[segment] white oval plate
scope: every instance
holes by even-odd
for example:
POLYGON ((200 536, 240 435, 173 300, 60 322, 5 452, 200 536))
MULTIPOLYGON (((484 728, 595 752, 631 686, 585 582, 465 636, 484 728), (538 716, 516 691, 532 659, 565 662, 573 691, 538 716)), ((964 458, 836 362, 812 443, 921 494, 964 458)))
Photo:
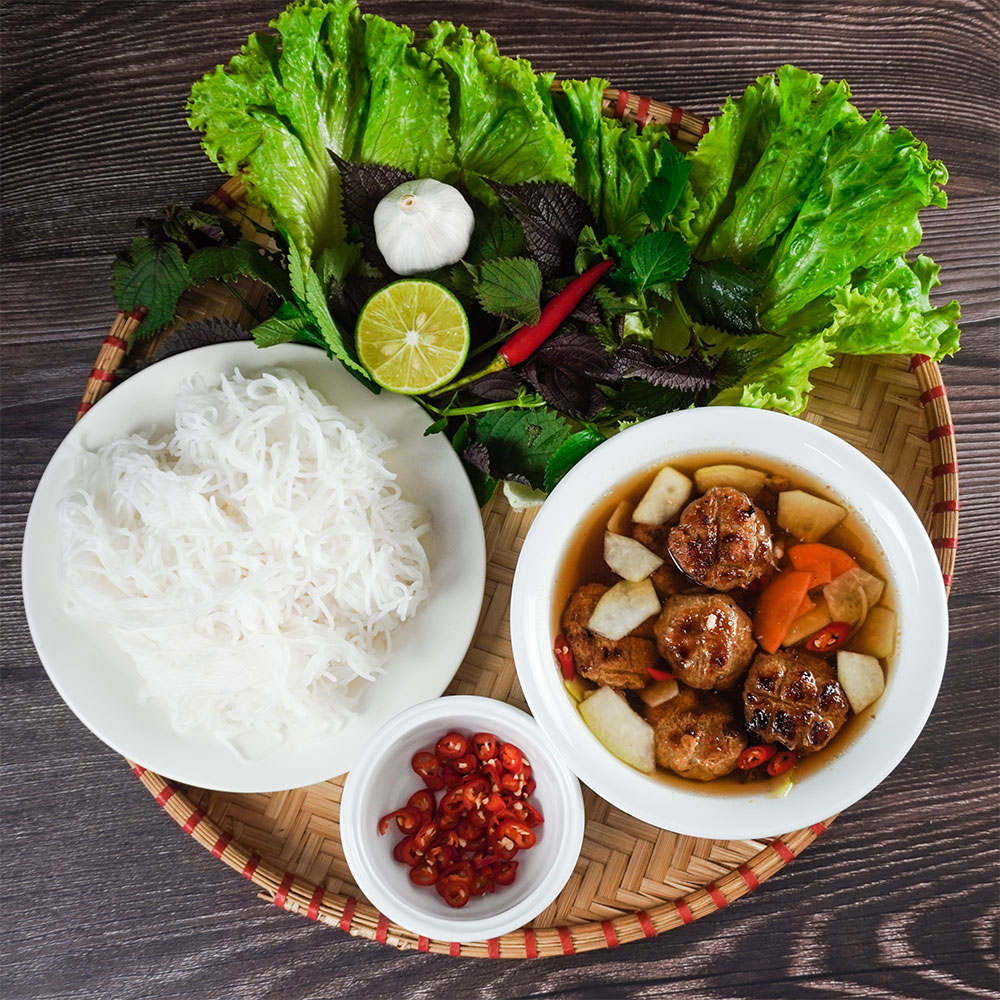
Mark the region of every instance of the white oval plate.
POLYGON ((231 792, 263 792, 305 786, 342 774, 356 762, 370 736, 387 720, 412 705, 440 695, 455 674, 471 642, 478 618, 485 586, 485 544, 479 508, 458 456, 443 435, 423 436, 430 420, 414 400, 388 392, 375 396, 316 348, 288 344, 262 350, 247 341, 207 346, 168 358, 134 375, 97 404, 66 436, 45 470, 30 508, 23 546, 22 585, 28 622, 39 656, 55 688, 81 721, 107 745, 140 765, 182 783, 231 792), (141 700, 141 680, 130 658, 121 651, 105 627, 66 612, 58 568, 63 545, 56 509, 72 473, 79 448, 93 449, 118 435, 173 425, 176 392, 182 380, 197 373, 209 378, 238 367, 246 374, 279 367, 295 369, 328 401, 356 420, 367 418, 398 445, 385 455, 406 496, 428 509, 433 529, 424 541, 431 567, 431 596, 412 618, 393 632, 393 653, 382 676, 362 696, 357 715, 335 733, 318 738, 295 736, 256 760, 242 760, 204 728, 181 734, 174 729, 161 702, 141 700))

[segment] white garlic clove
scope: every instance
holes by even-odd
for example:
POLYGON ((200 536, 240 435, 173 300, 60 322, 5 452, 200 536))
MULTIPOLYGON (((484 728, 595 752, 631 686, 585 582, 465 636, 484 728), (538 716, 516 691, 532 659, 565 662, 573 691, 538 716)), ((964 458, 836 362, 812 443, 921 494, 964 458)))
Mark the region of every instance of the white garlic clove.
POLYGON ((458 262, 468 249, 475 221, 472 209, 457 188, 429 178, 406 181, 395 188, 378 203, 373 218, 377 246, 391 269, 397 274, 406 275, 429 271, 458 262))

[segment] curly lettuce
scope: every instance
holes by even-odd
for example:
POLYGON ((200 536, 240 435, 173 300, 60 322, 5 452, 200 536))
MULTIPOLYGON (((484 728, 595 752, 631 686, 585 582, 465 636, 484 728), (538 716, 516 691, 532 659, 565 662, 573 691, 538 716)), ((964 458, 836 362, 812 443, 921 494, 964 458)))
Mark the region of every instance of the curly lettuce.
POLYGON ((650 124, 640 131, 634 123, 623 123, 602 115, 602 97, 608 81, 598 78, 585 81, 565 80, 555 98, 555 109, 564 130, 572 141, 576 156, 574 180, 577 191, 589 205, 602 233, 616 235, 626 242, 632 242, 645 232, 651 219, 641 203, 642 193, 664 167, 663 147, 670 144, 663 129, 650 124))
POLYGON ((189 101, 189 124, 204 133, 203 148, 212 160, 229 173, 245 172, 251 199, 266 207, 275 222, 310 260, 345 235, 339 199, 339 179, 329 151, 353 161, 386 163, 421 175, 440 176, 455 171, 455 147, 448 124, 449 94, 444 72, 431 58, 412 46, 412 31, 374 16, 361 15, 354 0, 299 0, 270 23, 279 34, 253 33, 237 56, 194 84, 189 101))
POLYGON ((930 206, 945 207, 947 171, 905 128, 891 130, 880 112, 866 120, 850 102, 846 83, 824 82, 817 76, 787 65, 751 85, 740 99, 729 99, 690 158, 691 171, 687 190, 673 213, 674 224, 692 246, 698 274, 735 275, 757 292, 750 298, 732 281, 689 283, 682 291, 691 312, 699 317, 723 315, 723 303, 738 322, 724 328, 722 339, 712 339, 712 351, 759 351, 739 386, 728 387, 714 401, 800 411, 806 406, 810 370, 832 364, 835 354, 923 353, 937 359, 958 350, 958 303, 932 308, 927 292, 937 281, 937 267, 925 256, 909 262, 904 255, 921 242, 920 211, 930 206), (713 300, 699 299, 698 290, 710 290, 713 300))

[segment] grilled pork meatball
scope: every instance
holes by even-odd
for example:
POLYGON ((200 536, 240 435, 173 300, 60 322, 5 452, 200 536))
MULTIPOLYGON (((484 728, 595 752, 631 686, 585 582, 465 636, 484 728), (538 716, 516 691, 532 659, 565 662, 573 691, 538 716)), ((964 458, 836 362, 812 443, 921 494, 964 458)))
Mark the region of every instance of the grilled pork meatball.
POLYGON ((650 678, 647 668, 656 666, 660 662, 655 643, 649 638, 640 638, 633 634, 618 640, 610 640, 588 629, 587 624, 600 598, 610 588, 598 583, 581 586, 572 596, 562 616, 562 630, 575 660, 576 668, 583 677, 595 683, 621 689, 639 690, 649 682, 650 678))
POLYGON ((798 650, 787 650, 771 654, 761 653, 755 658, 745 682, 743 700, 747 728, 767 742, 778 743, 804 754, 817 751, 826 746, 845 723, 848 712, 848 702, 836 676, 834 667, 826 660, 798 650))
POLYGON ((669 533, 669 551, 678 567, 694 580, 712 589, 724 591, 747 586, 759 577, 768 567, 773 552, 769 521, 745 493, 731 487, 711 487, 704 495, 688 504, 681 515, 680 521, 669 533))
POLYGON ((667 600, 656 623, 655 634, 660 655, 670 664, 677 679, 693 688, 722 690, 733 686, 748 666, 756 649, 751 620, 729 597, 719 594, 673 596, 667 600))
POLYGON ((705 781, 724 776, 733 771, 740 755, 747 745, 747 740, 729 701, 721 695, 695 690, 682 686, 675 697, 660 705, 646 710, 646 718, 654 728, 655 754, 657 763, 683 777, 705 781))

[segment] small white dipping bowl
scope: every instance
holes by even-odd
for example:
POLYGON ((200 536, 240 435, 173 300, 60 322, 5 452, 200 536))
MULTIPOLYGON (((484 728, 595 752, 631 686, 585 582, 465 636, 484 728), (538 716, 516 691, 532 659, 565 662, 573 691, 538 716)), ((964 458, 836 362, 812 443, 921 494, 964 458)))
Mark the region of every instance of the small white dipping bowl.
POLYGON ((758 838, 795 830, 838 813, 870 792, 895 768, 916 740, 933 706, 944 671, 948 632, 946 597, 939 567, 928 535, 909 503, 884 473, 852 446, 809 422, 774 412, 735 407, 709 407, 668 414, 637 425, 608 440, 573 468, 545 501, 531 527, 517 564, 511 603, 512 644, 518 675, 533 715, 580 779, 619 809, 652 825, 687 835, 716 839, 758 838), (752 465, 804 472, 804 477, 828 484, 832 492, 861 519, 880 546, 895 599, 899 633, 883 696, 864 713, 873 715, 841 750, 834 741, 821 765, 795 781, 784 797, 775 796, 775 782, 750 783, 745 790, 721 795, 692 780, 682 788, 637 771, 613 756, 588 729, 567 691, 553 654, 554 628, 562 609, 554 608, 556 576, 579 528, 609 495, 644 471, 701 454, 741 456, 752 465))
POLYGON ((371 739, 345 782, 340 815, 340 830, 346 860, 358 886, 370 902, 394 922, 416 934, 448 942, 464 942, 490 939, 517 929, 538 915, 560 893, 575 866, 583 841, 584 811, 580 785, 531 716, 514 707, 493 699, 474 696, 448 696, 419 704, 388 721, 371 739), (393 823, 385 836, 377 834, 378 818, 405 805, 410 795, 425 786, 409 765, 416 752, 434 749, 435 743, 451 729, 468 736, 485 731, 520 748, 530 763, 537 786, 530 800, 541 812, 545 821, 534 829, 538 841, 532 848, 518 852, 516 881, 487 895, 474 897, 462 908, 450 908, 433 887, 417 886, 409 880, 409 868, 392 858, 392 849, 402 836, 393 823))

